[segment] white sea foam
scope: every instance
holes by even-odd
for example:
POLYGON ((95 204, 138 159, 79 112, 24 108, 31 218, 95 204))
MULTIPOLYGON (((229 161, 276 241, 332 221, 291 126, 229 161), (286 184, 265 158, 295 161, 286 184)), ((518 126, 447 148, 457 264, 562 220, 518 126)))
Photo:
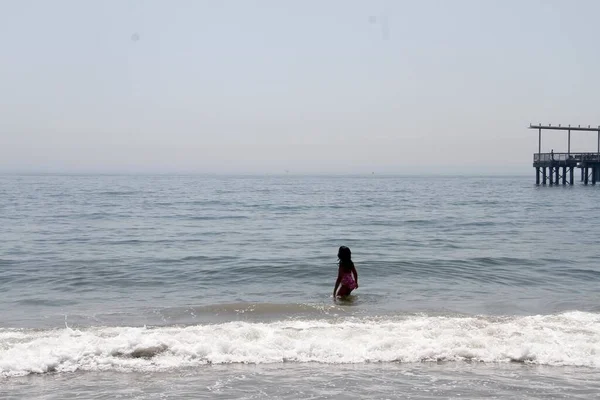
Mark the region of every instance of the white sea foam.
POLYGON ((232 322, 221 324, 180 327, 137 328, 125 327, 47 330, 43 331, 0 329, 0 376, 18 376, 33 373, 84 371, 155 371, 209 364, 307 362, 333 363, 453 361, 471 360, 490 363, 520 362, 559 366, 582 366, 600 368, 600 314, 577 312, 556 315, 513 317, 467 317, 411 316, 393 318, 349 319, 342 321, 309 320, 305 321, 283 321, 267 323, 232 322))

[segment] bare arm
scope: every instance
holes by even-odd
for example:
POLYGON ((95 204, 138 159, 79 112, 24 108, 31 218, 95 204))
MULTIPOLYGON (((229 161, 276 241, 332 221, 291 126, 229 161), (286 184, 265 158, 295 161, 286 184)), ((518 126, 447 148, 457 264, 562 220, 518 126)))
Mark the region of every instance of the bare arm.
POLYGON ((333 298, 335 299, 337 291, 341 282, 342 275, 341 266, 338 270, 338 275, 333 292, 333 298))

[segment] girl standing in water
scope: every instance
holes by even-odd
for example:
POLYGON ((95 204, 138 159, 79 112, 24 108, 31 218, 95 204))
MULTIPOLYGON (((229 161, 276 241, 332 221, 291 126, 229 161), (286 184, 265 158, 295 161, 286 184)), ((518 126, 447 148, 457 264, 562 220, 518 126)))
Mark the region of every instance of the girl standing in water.
POLYGON ((351 250, 345 246, 340 246, 338 253, 339 265, 338 274, 333 293, 334 300, 337 297, 347 297, 354 289, 358 288, 358 277, 357 272, 351 257, 351 250))

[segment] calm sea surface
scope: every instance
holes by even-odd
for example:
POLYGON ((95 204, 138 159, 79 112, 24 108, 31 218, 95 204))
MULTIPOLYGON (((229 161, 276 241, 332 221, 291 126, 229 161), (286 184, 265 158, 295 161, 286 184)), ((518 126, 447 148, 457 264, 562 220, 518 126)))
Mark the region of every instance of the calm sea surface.
POLYGON ((0 397, 59 399, 70 397, 102 399, 267 398, 469 398, 592 398, 600 392, 600 187, 536 187, 531 177, 325 177, 287 176, 234 177, 190 176, 0 176, 0 397), (333 302, 331 295, 337 272, 337 247, 350 246, 358 270, 360 287, 349 300, 333 302))

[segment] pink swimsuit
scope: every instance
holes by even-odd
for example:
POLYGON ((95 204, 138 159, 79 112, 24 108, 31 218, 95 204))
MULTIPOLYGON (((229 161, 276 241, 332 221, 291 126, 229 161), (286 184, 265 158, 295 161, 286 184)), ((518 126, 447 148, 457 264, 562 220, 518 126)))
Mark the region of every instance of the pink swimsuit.
POLYGON ((341 284, 352 290, 356 288, 356 283, 352 275, 352 272, 345 272, 342 277, 341 282, 341 284))

